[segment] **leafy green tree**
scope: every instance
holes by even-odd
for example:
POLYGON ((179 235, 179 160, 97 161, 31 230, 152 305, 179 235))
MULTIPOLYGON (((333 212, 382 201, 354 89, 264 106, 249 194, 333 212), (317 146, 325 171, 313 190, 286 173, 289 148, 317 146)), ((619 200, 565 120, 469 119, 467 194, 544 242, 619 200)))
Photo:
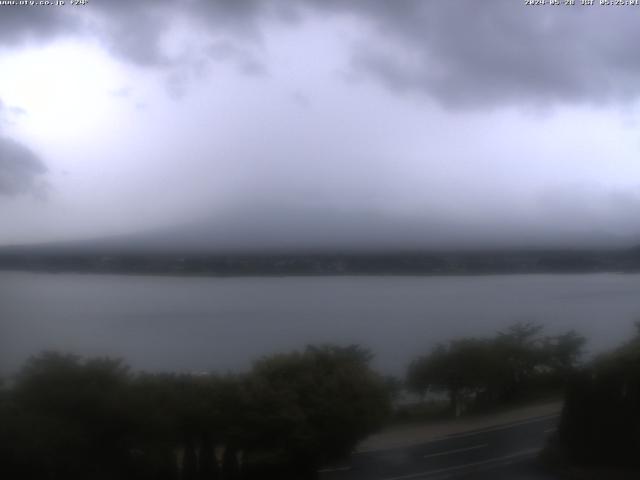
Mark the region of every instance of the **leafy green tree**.
POLYGON ((407 377, 407 384, 411 390, 422 395, 429 391, 443 391, 448 393, 452 414, 459 415, 463 403, 467 398, 474 398, 487 392, 492 384, 496 369, 495 358, 492 354, 491 345, 487 340, 470 338, 451 341, 447 345, 441 344, 436 346, 428 355, 418 358, 410 364, 407 377))
POLYGON ((12 391, 12 398, 15 429, 12 440, 16 446, 13 467, 21 472, 22 478, 63 478, 68 479, 83 478, 92 475, 96 478, 116 478, 128 471, 130 456, 127 446, 132 420, 126 407, 126 392, 129 376, 127 367, 117 360, 99 358, 82 362, 79 357, 48 352, 30 359, 19 373, 12 391))
POLYGON ((503 331, 499 332, 493 343, 493 347, 502 369, 501 388, 499 395, 502 400, 510 400, 516 398, 526 385, 536 374, 538 370, 545 360, 542 349, 542 341, 541 333, 544 327, 530 322, 518 322, 503 331))
POLYGON ((19 373, 10 389, 0 390, 0 461, 10 478, 30 479, 161 480, 230 480, 238 478, 312 478, 320 464, 348 455, 358 441, 381 425, 390 409, 390 393, 384 379, 369 368, 371 354, 357 347, 308 347, 305 351, 267 357, 257 362, 248 374, 221 377, 213 375, 131 374, 122 361, 105 358, 82 359, 76 356, 49 352, 30 359, 19 373), (214 453, 216 447, 224 452, 221 463, 214 453), (270 465, 272 476, 264 468, 270 465))
POLYGON ((580 371, 573 374, 565 399, 557 441, 570 463, 575 463, 592 466, 620 467, 640 469, 640 324, 635 337, 618 348, 599 357, 580 371))
MULTIPOLYGON (((288 468, 292 478, 313 478, 318 465, 348 456, 360 440, 381 426, 390 410, 389 394, 383 379, 371 370, 369 363, 371 356, 369 352, 354 346, 344 348, 333 346, 309 347, 304 351, 270 356, 257 362, 247 380, 247 389, 251 404, 248 416, 248 429, 258 433, 253 444, 253 453, 261 455, 265 463, 268 459, 288 468)), ((288 474, 281 471, 280 475, 283 479, 288 474)))
POLYGON ((237 410, 242 407, 238 399, 236 385, 238 381, 232 377, 220 377, 210 375, 142 374, 136 378, 133 385, 134 396, 136 400, 136 416, 140 421, 139 432, 141 436, 140 447, 145 453, 154 452, 154 456, 167 459, 164 463, 173 463, 181 472, 182 478, 215 478, 219 473, 220 468, 214 455, 214 447, 229 442, 227 436, 229 432, 244 428, 238 420, 237 410))
POLYGON ((542 327, 532 323, 517 323, 489 339, 467 338, 459 339, 435 346, 431 352, 414 360, 407 370, 407 387, 421 396, 428 392, 446 392, 449 397, 451 412, 457 415, 461 412, 463 405, 485 406, 512 401, 536 389, 546 388, 564 381, 566 377, 578 363, 585 339, 572 331, 556 336, 542 337, 542 327))
POLYGON ((573 372, 579 364, 583 355, 586 342, 586 338, 573 330, 567 332, 556 336, 545 337, 542 347, 542 351, 543 361, 548 369, 560 376, 565 377, 573 372))

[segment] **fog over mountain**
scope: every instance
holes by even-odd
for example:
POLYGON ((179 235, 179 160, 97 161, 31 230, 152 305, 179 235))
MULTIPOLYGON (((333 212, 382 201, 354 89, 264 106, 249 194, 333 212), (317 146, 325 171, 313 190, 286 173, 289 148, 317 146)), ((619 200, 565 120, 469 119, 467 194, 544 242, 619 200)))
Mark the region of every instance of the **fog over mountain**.
POLYGON ((135 2, 93 0, 84 6, 0 7, 0 245, 95 241, 148 248, 269 250, 631 246, 640 242, 640 191, 637 130, 640 65, 635 49, 640 8, 587 6, 534 8, 510 1, 474 2, 381 1, 140 0, 135 2))
MULTIPOLYGON (((540 230, 533 226, 526 229, 514 225, 494 224, 472 225, 447 219, 418 220, 369 211, 331 211, 323 209, 292 209, 275 212, 269 210, 245 209, 212 219, 199 219, 175 226, 158 228, 136 233, 24 244, 24 248, 35 251, 92 252, 103 254, 139 253, 183 255, 196 254, 221 254, 264 253, 268 254, 341 253, 380 253, 474 251, 564 249, 575 250, 626 249, 638 246, 638 235, 618 235, 605 231, 587 231, 560 229, 556 231, 540 230)), ((1 253, 21 245, 13 244, 0 249, 1 253)))

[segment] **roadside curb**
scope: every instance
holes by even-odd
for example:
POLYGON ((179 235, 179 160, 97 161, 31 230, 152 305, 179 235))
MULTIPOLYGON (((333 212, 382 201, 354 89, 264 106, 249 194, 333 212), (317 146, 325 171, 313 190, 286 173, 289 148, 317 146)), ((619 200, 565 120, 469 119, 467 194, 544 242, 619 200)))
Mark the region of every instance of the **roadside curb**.
POLYGON ((358 455, 409 447, 414 445, 491 431, 543 420, 559 416, 562 406, 562 402, 553 402, 531 406, 511 410, 497 414, 484 417, 465 418, 453 420, 447 422, 419 424, 405 427, 401 429, 384 431, 374 435, 363 441, 356 449, 354 454, 358 455))

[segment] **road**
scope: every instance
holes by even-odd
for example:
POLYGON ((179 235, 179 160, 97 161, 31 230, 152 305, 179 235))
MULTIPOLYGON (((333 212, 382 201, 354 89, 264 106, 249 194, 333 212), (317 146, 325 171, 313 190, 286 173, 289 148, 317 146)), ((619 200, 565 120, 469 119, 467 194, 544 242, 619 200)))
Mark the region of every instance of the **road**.
POLYGON ((417 480, 422 479, 515 480, 552 480, 557 478, 543 471, 536 461, 536 457, 550 434, 555 430, 559 415, 548 415, 499 426, 453 435, 421 444, 408 447, 354 454, 348 464, 338 465, 320 471, 320 480, 417 480))

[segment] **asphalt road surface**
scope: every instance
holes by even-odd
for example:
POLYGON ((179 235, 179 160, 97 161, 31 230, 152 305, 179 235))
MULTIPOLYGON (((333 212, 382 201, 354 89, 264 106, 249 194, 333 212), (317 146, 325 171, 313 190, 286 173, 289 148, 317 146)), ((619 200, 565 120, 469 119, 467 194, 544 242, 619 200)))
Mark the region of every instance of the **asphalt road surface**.
POLYGON ((425 443, 408 447, 354 454, 348 464, 338 465, 320 471, 320 480, 417 480, 421 479, 518 480, 553 480, 558 478, 543 470, 536 460, 537 456, 549 435, 555 430, 559 415, 551 415, 465 433, 453 435, 425 443))

